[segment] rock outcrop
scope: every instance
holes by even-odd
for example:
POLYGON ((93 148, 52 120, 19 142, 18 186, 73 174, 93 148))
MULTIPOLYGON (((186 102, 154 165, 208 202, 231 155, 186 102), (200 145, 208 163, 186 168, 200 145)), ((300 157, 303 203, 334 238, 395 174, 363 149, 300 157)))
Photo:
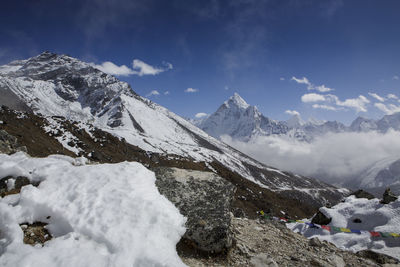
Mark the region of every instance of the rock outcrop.
POLYGON ((375 197, 375 196, 368 192, 361 189, 359 190, 358 190, 350 194, 350 195, 354 195, 357 198, 365 198, 371 200, 369 199, 374 199, 375 197))
POLYGON ((328 217, 320 211, 318 211, 312 219, 312 221, 311 222, 316 224, 325 225, 329 224, 331 221, 333 219, 328 217))
POLYGON ((390 189, 391 188, 387 188, 384 193, 383 196, 383 198, 381 202, 383 204, 388 204, 392 202, 397 200, 399 198, 393 194, 390 189))
POLYGON ((229 182, 215 174, 210 172, 205 172, 162 167, 153 169, 157 178, 156 184, 161 194, 167 197, 180 211, 188 219, 186 224, 187 230, 183 238, 188 240, 198 249, 205 252, 218 253, 232 246, 231 218, 230 211, 232 202, 236 188, 229 182))
POLYGON ((11 154, 20 151, 27 152, 27 150, 25 146, 19 146, 17 140, 17 138, 9 134, 4 130, 0 130, 0 153, 11 154))

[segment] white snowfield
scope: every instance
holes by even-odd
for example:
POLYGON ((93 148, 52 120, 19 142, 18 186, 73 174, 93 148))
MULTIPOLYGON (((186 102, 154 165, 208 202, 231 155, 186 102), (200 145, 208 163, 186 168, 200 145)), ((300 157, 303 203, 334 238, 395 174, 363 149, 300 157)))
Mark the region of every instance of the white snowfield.
POLYGON ((329 226, 341 227, 353 229, 357 230, 361 230, 361 234, 353 233, 344 233, 342 232, 334 233, 321 229, 309 228, 304 224, 292 223, 286 225, 296 232, 300 232, 308 238, 316 237, 322 240, 326 240, 334 244, 340 248, 350 250, 354 252, 367 249, 392 256, 400 260, 400 237, 371 237, 369 231, 396 233, 400 234, 400 200, 387 204, 380 204, 380 199, 374 199, 370 200, 363 198, 356 198, 354 195, 346 198, 344 202, 338 204, 331 208, 320 208, 320 211, 328 217, 333 218, 329 226), (357 218, 360 219, 362 223, 355 223, 353 220, 357 218))
POLYGON ((70 266, 83 267, 92 266, 96 267, 107 266, 184 266, 176 252, 175 246, 185 231, 184 225, 186 220, 166 198, 160 195, 156 187, 154 174, 139 163, 127 162, 112 164, 86 165, 83 159, 74 159, 64 156, 50 156, 46 158, 31 158, 21 152, 10 156, 0 153, 0 178, 8 175, 28 177, 32 181, 41 181, 38 187, 30 185, 23 187, 19 195, 10 195, 0 200, 0 266, 70 266), (54 238, 49 241, 35 247, 23 243, 23 232, 19 224, 38 222, 49 223, 46 227, 54 238))

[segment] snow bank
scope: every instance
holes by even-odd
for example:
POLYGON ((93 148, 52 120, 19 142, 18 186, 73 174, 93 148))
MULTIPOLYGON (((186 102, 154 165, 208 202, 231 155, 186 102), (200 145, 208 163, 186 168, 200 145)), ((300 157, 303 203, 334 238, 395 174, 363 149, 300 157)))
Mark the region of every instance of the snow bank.
POLYGON ((345 201, 331 208, 321 208, 320 211, 332 219, 330 226, 349 228, 357 230, 361 230, 361 234, 340 232, 336 233, 331 232, 321 229, 309 228, 304 224, 292 223, 286 225, 296 232, 300 232, 308 238, 318 237, 319 239, 328 241, 335 244, 337 247, 350 250, 354 252, 361 250, 369 249, 374 251, 392 256, 400 260, 400 237, 372 237, 368 231, 386 232, 395 233, 400 233, 400 200, 385 205, 380 204, 378 199, 374 199, 370 200, 362 198, 359 199, 354 196, 349 196, 345 201), (355 223, 353 220, 357 218, 360 219, 362 223, 355 223))
POLYGON ((32 180, 41 182, 37 188, 29 185, 22 188, 20 195, 10 195, 0 200, 0 266, 161 266, 183 266, 174 247, 185 231, 184 225, 185 219, 167 199, 160 195, 156 187, 154 174, 138 163, 126 162, 115 164, 85 165, 85 161, 81 159, 75 160, 65 156, 51 156, 47 158, 31 158, 22 153, 17 153, 11 156, 0 154, 0 177, 11 175, 23 175, 32 180), (23 243, 23 232, 18 224, 27 222, 31 223, 39 221, 48 223, 47 228, 54 238, 42 246, 38 245, 34 247, 23 243))

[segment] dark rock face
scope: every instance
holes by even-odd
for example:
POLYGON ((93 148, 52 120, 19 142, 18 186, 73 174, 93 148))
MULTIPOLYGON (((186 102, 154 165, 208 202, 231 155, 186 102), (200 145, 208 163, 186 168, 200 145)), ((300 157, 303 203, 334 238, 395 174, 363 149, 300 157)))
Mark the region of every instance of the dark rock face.
POLYGON ((311 222, 316 224, 325 225, 329 224, 331 221, 333 219, 326 216, 320 211, 318 211, 314 217, 313 217, 311 222))
POLYGON ((0 153, 11 154, 20 151, 27 152, 27 151, 26 147, 22 146, 19 146, 17 142, 17 138, 9 134, 4 130, 0 130, 0 153))
POLYGON ((165 196, 179 209, 182 214, 188 218, 186 225, 187 229, 184 238, 191 241, 197 249, 207 252, 219 253, 232 246, 231 218, 230 211, 232 202, 236 188, 231 183, 211 172, 204 172, 171 168, 159 167, 154 169, 157 179, 156 184, 161 194, 165 196))
POLYGON ((398 260, 390 256, 372 251, 370 250, 363 250, 357 252, 356 255, 365 258, 370 259, 380 264, 398 264, 399 262, 398 260))
POLYGON ((354 195, 357 198, 366 198, 370 200, 370 199, 374 199, 376 197, 370 193, 365 191, 361 189, 359 190, 358 190, 350 194, 350 195, 354 195))
POLYGON ((393 194, 390 189, 391 188, 387 188, 384 193, 383 196, 383 198, 381 202, 383 204, 388 204, 392 202, 397 200, 399 198, 393 194))

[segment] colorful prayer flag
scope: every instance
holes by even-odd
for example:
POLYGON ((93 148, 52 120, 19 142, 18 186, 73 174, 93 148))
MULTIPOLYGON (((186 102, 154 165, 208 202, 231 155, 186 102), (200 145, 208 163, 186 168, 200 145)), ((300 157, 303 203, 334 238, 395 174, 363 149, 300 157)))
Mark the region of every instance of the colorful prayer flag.
POLYGON ((326 225, 321 225, 322 228, 328 231, 332 230, 331 229, 331 227, 326 225))
POLYGON ((384 232, 379 232, 382 237, 389 237, 392 236, 388 233, 384 232))
POLYGON ((372 237, 380 237, 381 236, 379 232, 371 231, 369 231, 372 237))
POLYGON ((324 225, 315 224, 310 222, 306 222, 301 220, 294 220, 281 217, 270 216, 266 215, 262 210, 259 213, 261 214, 263 218, 267 219, 284 221, 285 222, 293 223, 295 222, 308 225, 311 228, 321 228, 328 231, 343 232, 350 233, 354 233, 361 234, 368 233, 373 237, 385 237, 383 238, 391 237, 396 238, 400 237, 400 233, 393 233, 383 232, 371 231, 352 229, 341 227, 330 226, 324 225))

